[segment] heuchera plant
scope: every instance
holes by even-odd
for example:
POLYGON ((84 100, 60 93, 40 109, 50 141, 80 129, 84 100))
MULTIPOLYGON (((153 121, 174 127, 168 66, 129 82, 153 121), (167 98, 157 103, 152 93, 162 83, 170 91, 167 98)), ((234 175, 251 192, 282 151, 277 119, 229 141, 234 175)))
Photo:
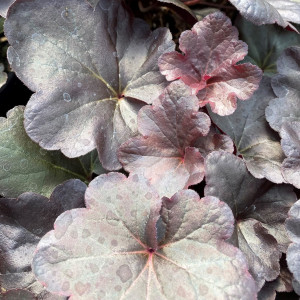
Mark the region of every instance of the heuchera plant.
MULTIPOLYGON (((300 20, 300 4, 297 0, 225 1, 213 1, 211 6, 223 10, 207 14, 208 2, 203 11, 196 10, 197 5, 203 8, 203 0, 172 0, 138 1, 137 7, 129 0, 7 0, 0 3, 0 15, 5 18, 4 32, 9 44, 7 58, 11 69, 33 93, 26 106, 13 107, 0 122, 0 299, 98 300, 141 299, 153 300, 168 299, 247 299, 275 300, 284 292, 292 297, 300 293, 300 206, 298 198, 300 193, 300 41, 297 24, 300 20), (153 10, 163 21, 166 13, 187 26, 178 28, 173 40, 169 29, 145 22, 147 13, 153 10), (141 19, 134 16, 139 10, 141 19)), ((0 86, 8 79, 4 67, 0 64, 0 86)))

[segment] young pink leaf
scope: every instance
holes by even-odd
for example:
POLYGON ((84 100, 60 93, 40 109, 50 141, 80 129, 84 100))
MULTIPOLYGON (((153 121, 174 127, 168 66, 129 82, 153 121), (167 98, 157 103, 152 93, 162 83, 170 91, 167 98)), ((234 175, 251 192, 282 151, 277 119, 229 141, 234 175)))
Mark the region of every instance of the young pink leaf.
POLYGON ((269 77, 264 77, 259 88, 254 94, 249 101, 243 102, 239 101, 237 110, 230 116, 220 116, 209 111, 209 113, 214 123, 224 132, 230 136, 233 140, 237 150, 243 157, 246 163, 248 169, 255 178, 265 178, 275 183, 280 183, 285 182, 281 172, 281 165, 285 157, 280 144, 280 140, 278 134, 271 129, 265 118, 265 110, 269 103, 275 96, 271 86, 271 81, 269 77))
POLYGON ((267 24, 271 24, 276 23, 283 27, 291 26, 290 27, 297 31, 293 25, 289 22, 300 23, 300 4, 293 0, 230 0, 230 1, 240 12, 245 18, 258 25, 267 24))
POLYGON ((287 158, 283 161, 282 168, 283 175, 287 182, 293 184, 295 187, 300 188, 300 134, 299 130, 300 126, 300 121, 295 121, 293 122, 286 122, 282 124, 280 134, 282 139, 281 144, 283 150, 287 158))
POLYGON ((232 25, 230 19, 226 17, 223 13, 219 12, 209 15, 199 22, 194 25, 192 29, 182 33, 180 39, 180 49, 183 53, 173 52, 163 54, 159 59, 159 65, 161 73, 170 81, 180 79, 187 85, 191 87, 198 98, 201 107, 209 103, 213 111, 220 115, 228 115, 233 113, 236 108, 236 99, 246 100, 250 98, 254 92, 258 87, 262 74, 261 70, 257 67, 248 63, 244 64, 236 64, 247 55, 247 45, 238 39, 238 31, 232 25))
POLYGON ((170 199, 164 199, 163 204, 156 192, 142 176, 134 175, 127 178, 123 174, 112 173, 94 178, 86 192, 87 209, 75 209, 64 213, 55 221, 55 229, 44 236, 39 245, 33 261, 34 274, 43 282, 48 290, 61 295, 70 296, 72 300, 119 299, 186 299, 190 300, 203 299, 219 299, 236 297, 250 300, 255 298, 255 288, 253 280, 247 271, 247 266, 241 251, 224 241, 232 234, 233 224, 232 213, 228 206, 213 197, 200 198, 194 191, 186 190, 177 193, 170 199))
POLYGON ((1 0, 0 5, 0 16, 4 17, 5 19, 9 8, 15 1, 16 0, 1 0))
POLYGON ((40 195, 32 193, 25 193, 19 196, 18 199, 12 199, 0 198, 0 254, 1 258, 0 269, 0 286, 6 290, 13 290, 19 288, 26 289, 42 299, 61 300, 66 298, 54 295, 48 298, 49 294, 35 278, 31 270, 31 262, 36 246, 43 235, 53 228, 53 224, 58 215, 67 210, 80 207, 84 207, 84 193, 86 189, 86 185, 77 179, 67 181, 56 187, 49 199, 40 195))
POLYGON ((281 256, 281 252, 286 250, 289 240, 285 233, 284 224, 288 211, 296 200, 296 197, 291 186, 283 185, 273 185, 262 179, 256 179, 249 173, 243 160, 232 154, 222 151, 209 153, 205 160, 206 185, 205 190, 205 196, 213 196, 217 197, 229 205, 233 211, 236 222, 235 227, 235 232, 231 239, 232 243, 240 248, 246 256, 249 264, 250 272, 256 281, 258 290, 263 286, 264 282, 274 280, 279 274, 280 269, 279 260, 281 256))
POLYGON ((286 221, 286 229, 290 238, 292 242, 289 247, 287 253, 287 260, 288 266, 290 270, 293 274, 296 281, 295 285, 298 286, 300 285, 300 200, 298 200, 292 207, 289 212, 289 217, 286 221))
POLYGON ((171 196, 178 191, 191 185, 199 183, 204 178, 203 165, 203 158, 198 149, 193 147, 193 142, 208 133, 211 124, 208 116, 204 113, 198 111, 199 107, 197 97, 191 94, 191 89, 187 87, 181 82, 173 82, 155 102, 152 106, 146 106, 141 109, 138 116, 138 130, 143 136, 133 138, 121 145, 119 152, 119 160, 127 171, 134 174, 143 174, 156 188, 161 196, 171 196))
POLYGON ((146 23, 139 19, 134 19, 120 0, 101 0, 94 9, 86 0, 63 0, 53 3, 47 0, 38 0, 30 1, 20 0, 12 6, 5 24, 5 32, 11 46, 8 51, 8 59, 18 77, 35 93, 28 103, 25 112, 25 127, 30 138, 48 150, 60 149, 67 157, 77 157, 85 154, 96 148, 96 139, 101 162, 106 169, 117 169, 121 167, 116 154, 119 145, 137 133, 136 119, 138 110, 144 105, 159 96, 166 85, 166 80, 159 72, 157 64, 158 57, 166 51, 175 49, 169 30, 161 28, 151 32, 146 23))

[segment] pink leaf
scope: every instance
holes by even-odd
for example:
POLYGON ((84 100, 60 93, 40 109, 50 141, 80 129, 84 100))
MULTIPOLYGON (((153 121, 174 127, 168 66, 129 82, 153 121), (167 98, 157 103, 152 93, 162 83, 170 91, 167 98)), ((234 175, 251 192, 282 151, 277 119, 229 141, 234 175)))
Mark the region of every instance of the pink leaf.
POLYGON ((196 97, 191 95, 191 90, 182 83, 178 82, 173 82, 165 91, 158 100, 154 102, 153 106, 146 106, 140 110, 138 117, 138 127, 139 131, 143 136, 133 138, 126 142, 120 147, 119 158, 125 169, 132 173, 141 173, 155 185, 161 196, 171 196, 176 192, 182 189, 186 188, 190 185, 199 183, 203 178, 204 174, 203 163, 203 158, 198 149, 193 147, 192 143, 199 138, 207 135, 210 125, 210 119, 206 114, 198 111, 199 105, 196 97))
POLYGON ((159 60, 159 65, 161 73, 170 81, 180 79, 187 85, 193 89, 193 93, 197 94, 199 101, 201 107, 209 103, 215 113, 222 115, 227 115, 233 113, 236 108, 236 99, 246 100, 250 98, 254 92, 258 87, 262 74, 261 70, 257 67, 248 63, 236 65, 247 55, 247 45, 238 39, 238 31, 232 25, 230 19, 220 12, 217 12, 208 16, 201 21, 195 24, 192 30, 184 31, 180 38, 180 50, 184 53, 172 52, 163 54, 159 60))

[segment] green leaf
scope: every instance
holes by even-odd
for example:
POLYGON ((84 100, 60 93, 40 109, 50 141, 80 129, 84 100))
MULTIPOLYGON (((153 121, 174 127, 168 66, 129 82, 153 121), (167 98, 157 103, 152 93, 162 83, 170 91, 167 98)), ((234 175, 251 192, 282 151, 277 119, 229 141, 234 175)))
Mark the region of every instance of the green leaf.
MULTIPOLYGON (((244 59, 247 61, 255 64, 261 68, 264 72, 266 74, 270 73, 270 75, 277 72, 276 61, 285 48, 296 45, 300 45, 300 35, 295 32, 288 31, 278 26, 271 25, 267 25, 257 26, 248 21, 241 17, 238 17, 235 23, 240 33, 240 38, 248 44, 248 56, 244 59)), ((300 29, 299 27, 296 28, 300 29)))
POLYGON ((7 118, 0 118, 0 194, 7 197, 15 197, 24 192, 34 192, 49 197, 55 186, 69 179, 76 178, 88 183, 91 180, 93 172, 100 173, 105 171, 100 169, 97 153, 94 151, 85 156, 74 159, 67 158, 58 151, 47 151, 41 148, 28 137, 24 129, 23 122, 24 107, 18 106, 11 110, 7 114, 7 118))

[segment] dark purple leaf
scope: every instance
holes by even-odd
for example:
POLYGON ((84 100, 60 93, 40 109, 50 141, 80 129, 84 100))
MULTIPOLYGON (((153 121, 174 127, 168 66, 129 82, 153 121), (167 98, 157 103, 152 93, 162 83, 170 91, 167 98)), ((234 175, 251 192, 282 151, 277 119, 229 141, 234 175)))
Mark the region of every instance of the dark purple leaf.
POLYGON ((96 150, 85 156, 74 159, 67 158, 58 151, 46 151, 40 147, 29 138, 25 132, 23 123, 24 119, 24 107, 18 106, 11 110, 7 114, 7 118, 0 118, 0 192, 2 196, 9 197, 16 197, 25 192, 30 191, 46 196, 50 196, 55 186, 69 179, 76 178, 86 181, 90 181, 93 172, 97 172, 104 173, 105 172, 97 162, 98 158, 96 150))
POLYGON ((286 229, 290 238, 292 242, 288 248, 287 255, 287 260, 288 266, 290 270, 293 274, 296 281, 295 285, 298 290, 297 286, 299 286, 300 282, 300 200, 298 200, 292 207, 289 212, 289 216, 287 220, 286 221, 286 229))
POLYGON ((179 299, 215 299, 232 298, 255 299, 255 288, 253 280, 247 271, 247 266, 241 251, 224 241, 232 234, 233 224, 233 216, 228 206, 213 197, 200 198, 194 191, 186 190, 178 192, 170 199, 164 198, 163 204, 156 192, 142 176, 134 175, 127 179, 123 174, 112 173, 98 177, 91 182, 86 193, 86 202, 88 209, 76 209, 64 213, 55 221, 55 230, 45 235, 39 244, 33 262, 34 271, 39 280, 43 281, 49 291, 67 296, 72 295, 72 299, 91 300, 100 299, 179 299), (158 242, 156 236, 156 224, 161 212, 161 217, 159 229, 163 227, 165 231, 163 239, 158 242))
POLYGON ((132 139, 126 142, 120 147, 119 154, 119 159, 127 171, 134 174, 143 174, 156 188, 161 196, 165 196, 170 197, 178 191, 186 188, 190 185, 199 183, 204 177, 203 157, 197 149, 193 147, 194 141, 208 133, 211 123, 209 117, 204 113, 198 112, 199 106, 197 97, 192 95, 191 89, 180 82, 173 82, 165 91, 155 103, 151 106, 146 106, 141 109, 138 116, 138 130, 143 135, 132 139))
POLYGON ((20 288, 28 290, 44 299, 63 299, 63 297, 54 296, 50 297, 41 284, 37 282, 31 270, 31 262, 36 247, 42 236, 47 232, 52 229, 55 219, 63 212, 70 209, 80 207, 84 207, 84 193, 86 189, 86 185, 78 180, 70 180, 56 187, 56 188, 49 199, 40 195, 32 193, 24 193, 17 199, 12 199, 0 198, 0 254, 1 258, 0 271, 0 286, 6 290, 10 290, 20 288))
POLYGON ((285 157, 280 144, 278 134, 271 129, 265 118, 265 109, 271 100, 276 97, 272 90, 269 77, 264 77, 258 89, 249 101, 242 102, 238 102, 238 108, 231 116, 220 116, 211 112, 210 115, 214 123, 224 132, 232 138, 237 149, 238 153, 242 155, 251 174, 257 178, 266 178, 275 183, 280 183, 285 182, 281 172, 281 164, 285 157))
POLYGON ((13 2, 14 4, 15 0, 1 0, 0 5, 0 16, 4 17, 5 19, 7 14, 9 8, 12 4, 13 2))
POLYGON ((108 169, 117 169, 121 167, 116 154, 118 146, 136 133, 137 129, 136 119, 138 110, 145 104, 159 96, 166 84, 164 77, 159 72, 157 64, 158 57, 166 51, 172 51, 174 47, 170 32, 164 27, 151 32, 146 23, 139 19, 134 19, 119 0, 101 0, 94 9, 87 1, 77 0, 63 0, 59 1, 37 0, 31 1, 19 0, 11 9, 5 24, 5 33, 11 46, 8 51, 8 59, 13 69, 22 81, 35 93, 27 105, 25 112, 25 128, 30 137, 44 148, 50 150, 60 149, 67 157, 77 157, 95 149, 97 140, 100 157, 104 167, 108 169))
POLYGON ((258 25, 276 23, 283 27, 291 26, 290 27, 296 30, 294 26, 290 22, 296 23, 300 23, 300 4, 295 1, 291 0, 230 0, 231 3, 236 6, 236 7, 245 18, 258 25))
POLYGON ((266 109, 266 118, 272 128, 277 131, 280 132, 283 122, 300 121, 300 112, 299 108, 300 104, 300 84, 299 86, 300 78, 300 47, 291 47, 286 49, 277 61, 277 67, 279 74, 272 78, 272 86, 278 98, 271 101, 266 109))
POLYGON ((282 124, 280 134, 282 139, 281 144, 283 150, 287 158, 283 161, 282 168, 283 175, 286 181, 294 185, 295 187, 300 188, 300 133, 299 129, 300 127, 300 121, 292 121, 290 122, 286 122, 282 124))
POLYGON ((237 64, 247 55, 247 45, 238 39, 238 31, 232 25, 230 19, 226 17, 223 13, 219 12, 209 15, 199 22, 195 24, 192 29, 182 33, 180 39, 180 49, 182 53, 175 52, 167 53, 161 56, 159 60, 159 66, 162 74, 164 74, 169 81, 181 79, 185 84, 190 86, 198 97, 201 107, 209 103, 213 111, 221 115, 228 115, 234 112, 236 108, 236 99, 246 100, 251 97, 253 93, 258 87, 262 71, 257 67, 250 64, 237 64))
POLYGON ((289 241, 284 229, 284 223, 289 209, 297 199, 291 186, 281 185, 273 185, 262 179, 256 179, 249 173, 243 160, 229 153, 222 151, 217 152, 213 152, 206 157, 205 165, 206 179, 205 196, 213 196, 217 197, 229 205, 233 211, 236 220, 235 231, 231 241, 243 251, 248 260, 250 271, 256 282, 259 291, 266 279, 268 281, 275 280, 279 273, 280 268, 279 263, 281 252, 286 250, 289 241))

